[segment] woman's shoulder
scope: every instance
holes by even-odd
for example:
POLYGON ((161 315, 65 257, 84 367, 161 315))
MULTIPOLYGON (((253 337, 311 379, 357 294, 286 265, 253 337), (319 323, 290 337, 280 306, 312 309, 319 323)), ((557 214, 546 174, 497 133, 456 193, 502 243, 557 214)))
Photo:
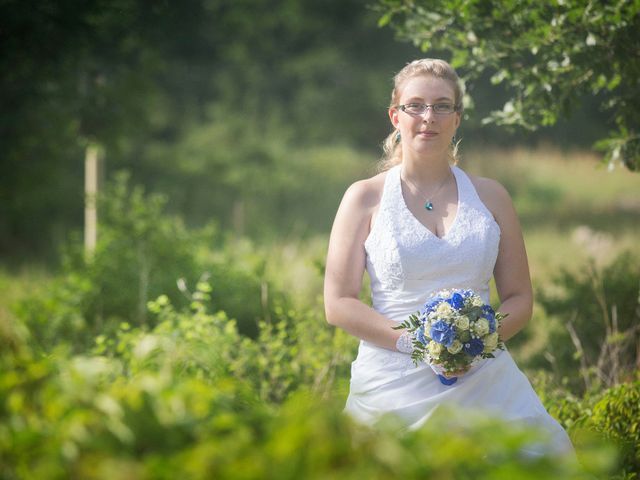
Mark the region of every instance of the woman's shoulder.
POLYGON ((386 176, 386 171, 370 178, 357 181, 348 187, 344 195, 337 212, 332 231, 332 236, 337 235, 343 238, 348 238, 352 241, 358 238, 360 242, 364 242, 369 232, 371 221, 380 202, 386 176))
POLYGON ((353 207, 358 207, 366 210, 375 208, 379 203, 382 196, 385 181, 388 171, 384 171, 369 178, 359 180, 350 185, 344 195, 343 202, 353 207))

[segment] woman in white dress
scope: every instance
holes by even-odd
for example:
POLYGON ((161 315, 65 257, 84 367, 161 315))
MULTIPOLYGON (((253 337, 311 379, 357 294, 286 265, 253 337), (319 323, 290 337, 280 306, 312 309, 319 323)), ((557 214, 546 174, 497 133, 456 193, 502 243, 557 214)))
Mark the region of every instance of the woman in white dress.
POLYGON ((371 425, 384 414, 395 414, 411 429, 423 424, 440 404, 489 412, 507 420, 522 421, 540 426, 549 433, 548 448, 552 451, 570 451, 572 447, 564 430, 545 410, 527 379, 517 367, 506 350, 470 369, 452 386, 445 386, 427 364, 415 366, 410 357, 411 347, 407 332, 392 328, 420 309, 428 297, 439 290, 457 288, 472 289, 489 304, 489 281, 493 275, 500 303, 499 311, 507 315, 498 331, 505 342, 525 327, 532 314, 532 290, 524 243, 519 222, 508 193, 499 183, 491 179, 469 176, 455 165, 454 135, 461 121, 462 93, 457 75, 448 63, 433 58, 411 62, 396 75, 388 114, 394 129, 385 142, 385 166, 381 174, 352 184, 345 194, 334 221, 327 255, 324 297, 327 321, 361 339, 358 355, 352 366, 350 390, 345 411, 358 420, 371 425), (370 276, 373 306, 369 307, 358 299, 365 268, 370 276))

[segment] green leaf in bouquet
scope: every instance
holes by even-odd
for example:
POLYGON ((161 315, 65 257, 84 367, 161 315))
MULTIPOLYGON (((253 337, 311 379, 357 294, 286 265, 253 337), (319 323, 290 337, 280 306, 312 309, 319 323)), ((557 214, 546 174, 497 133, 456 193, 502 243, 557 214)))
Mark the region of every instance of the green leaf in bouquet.
POLYGON ((464 343, 465 342, 470 340, 471 338, 471 336, 470 331, 466 330, 460 332, 459 340, 464 343))
POLYGON ((406 320, 391 328, 395 330, 406 329, 410 330, 412 326, 409 320, 406 320))
POLYGON ((414 329, 416 329, 420 327, 421 323, 418 316, 416 314, 412 314, 409 318, 409 322, 410 322, 414 329))
POLYGON ((420 361, 424 360, 424 350, 420 351, 416 349, 414 349, 411 355, 411 358, 416 366, 420 361))
POLYGON ((482 317, 483 315, 482 307, 471 306, 469 309, 466 313, 466 314, 469 318, 470 322, 473 322, 482 317))

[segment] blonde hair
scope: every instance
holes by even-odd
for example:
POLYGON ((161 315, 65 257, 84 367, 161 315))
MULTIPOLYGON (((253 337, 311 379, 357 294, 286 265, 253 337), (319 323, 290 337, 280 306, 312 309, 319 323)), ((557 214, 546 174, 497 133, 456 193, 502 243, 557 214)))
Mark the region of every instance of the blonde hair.
MULTIPOLYGON (((391 98, 390 108, 397 106, 405 83, 409 79, 421 75, 434 77, 447 81, 453 89, 454 93, 454 102, 458 112, 462 112, 463 106, 462 101, 463 93, 458 75, 450 64, 443 60, 426 58, 412 61, 396 74, 394 78, 394 87, 392 91, 391 98)), ((399 133, 399 129, 394 129, 383 142, 383 156, 380 163, 380 170, 384 171, 402 162, 402 149, 401 144, 397 139, 399 133)), ((458 142, 452 143, 449 153, 451 163, 457 163, 458 157, 458 142)))

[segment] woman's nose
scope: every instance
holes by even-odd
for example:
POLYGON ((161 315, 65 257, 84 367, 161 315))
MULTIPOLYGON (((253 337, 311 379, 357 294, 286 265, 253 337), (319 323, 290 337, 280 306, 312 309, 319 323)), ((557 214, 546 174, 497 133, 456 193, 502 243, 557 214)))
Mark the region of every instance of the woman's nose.
POLYGON ((435 114, 432 106, 428 105, 427 105, 425 111, 422 116, 423 116, 423 121, 427 123, 429 123, 433 121, 435 116, 435 114))

